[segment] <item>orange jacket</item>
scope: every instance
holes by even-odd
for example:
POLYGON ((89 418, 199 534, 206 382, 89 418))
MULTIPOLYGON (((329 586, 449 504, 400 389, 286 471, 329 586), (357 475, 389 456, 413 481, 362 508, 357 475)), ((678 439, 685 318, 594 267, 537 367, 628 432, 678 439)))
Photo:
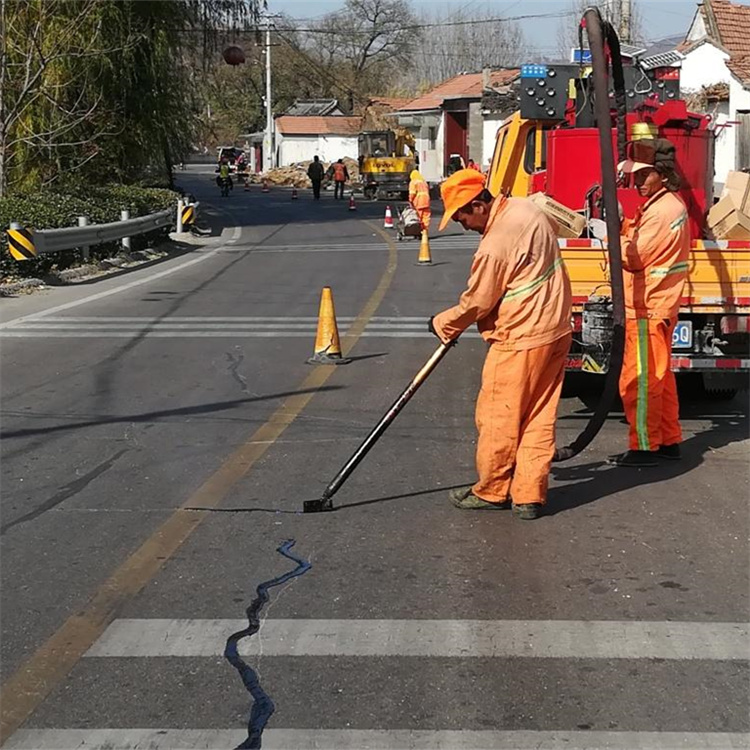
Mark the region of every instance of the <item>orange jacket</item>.
POLYGON ((687 210, 685 204, 677 194, 664 189, 654 195, 641 207, 632 221, 624 220, 623 225, 622 247, 626 316, 630 318, 675 319, 677 315, 688 270, 690 239, 687 210))
POLYGON ((332 165, 334 181, 339 182, 345 182, 348 178, 348 172, 345 165, 337 162, 332 165))
POLYGON ((499 197, 493 203, 488 223, 473 261, 468 284, 457 305, 436 315, 432 324, 443 342, 452 340, 475 321, 483 338, 505 350, 526 350, 551 343, 571 332, 572 298, 570 281, 560 253, 557 237, 547 216, 528 199, 499 197))
POLYGON ((417 210, 430 208, 430 201, 429 188, 427 184, 424 180, 416 179, 412 179, 409 184, 409 201, 413 208, 417 210))

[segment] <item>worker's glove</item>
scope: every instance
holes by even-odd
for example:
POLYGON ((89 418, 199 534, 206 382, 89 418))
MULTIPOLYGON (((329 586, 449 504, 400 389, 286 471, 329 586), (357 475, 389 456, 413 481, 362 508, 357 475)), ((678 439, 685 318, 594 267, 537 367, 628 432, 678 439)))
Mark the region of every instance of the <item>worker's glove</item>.
POLYGON ((440 338, 439 335, 434 327, 434 316, 429 317, 428 326, 428 331, 432 334, 439 338, 440 338))

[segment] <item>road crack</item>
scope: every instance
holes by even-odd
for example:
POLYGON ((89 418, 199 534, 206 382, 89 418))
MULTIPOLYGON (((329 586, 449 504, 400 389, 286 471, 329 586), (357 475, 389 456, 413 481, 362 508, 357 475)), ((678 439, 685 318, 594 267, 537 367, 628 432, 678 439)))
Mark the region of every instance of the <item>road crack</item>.
POLYGON ((296 540, 287 540, 277 548, 277 552, 297 563, 297 567, 278 577, 257 585, 256 597, 246 610, 248 627, 229 636, 224 651, 224 656, 238 672, 245 687, 253 699, 248 725, 248 737, 235 750, 255 750, 262 747, 262 734, 267 723, 276 708, 272 699, 262 688, 256 671, 241 658, 238 652, 238 643, 243 638, 251 636, 260 630, 260 612, 269 600, 268 589, 282 584, 307 572, 311 567, 311 563, 291 553, 296 540))

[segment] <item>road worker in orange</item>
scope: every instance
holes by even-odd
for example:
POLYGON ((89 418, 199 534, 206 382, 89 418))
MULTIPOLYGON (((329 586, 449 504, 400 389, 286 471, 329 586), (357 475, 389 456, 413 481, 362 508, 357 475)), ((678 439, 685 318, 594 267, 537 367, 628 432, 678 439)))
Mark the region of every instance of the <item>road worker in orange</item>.
POLYGON ((418 170, 414 170, 410 173, 409 194, 409 202, 417 213, 420 221, 422 232, 429 232, 431 217, 431 208, 429 190, 429 186, 418 170))
POLYGON ((481 388, 476 405, 476 422, 479 434, 476 457, 479 479, 473 486, 451 491, 451 502, 460 509, 510 509, 521 519, 532 520, 540 516, 546 500, 550 465, 555 451, 555 422, 567 355, 571 340, 571 287, 552 224, 536 205, 524 198, 493 197, 485 187, 485 176, 471 168, 455 172, 440 186, 445 212, 439 227, 441 231, 451 219, 483 236, 474 257, 467 286, 457 305, 431 318, 430 330, 446 343, 455 339, 473 323, 489 346, 483 370, 481 388))
POLYGON ((628 452, 610 459, 618 466, 641 467, 657 465, 659 458, 675 460, 681 458, 680 445, 682 439, 675 377, 671 369, 672 336, 688 271, 690 241, 687 208, 676 192, 681 183, 675 169, 675 147, 666 139, 646 139, 629 143, 629 158, 618 166, 621 172, 634 175, 634 184, 646 199, 633 220, 624 220, 622 228, 622 244, 626 317, 624 357, 620 380, 620 391, 630 431, 628 452))

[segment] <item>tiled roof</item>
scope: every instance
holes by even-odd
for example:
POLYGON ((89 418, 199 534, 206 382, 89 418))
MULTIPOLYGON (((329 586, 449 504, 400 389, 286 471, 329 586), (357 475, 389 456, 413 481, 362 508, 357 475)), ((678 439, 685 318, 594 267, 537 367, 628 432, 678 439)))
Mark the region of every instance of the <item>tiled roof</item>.
MULTIPOLYGON (((406 105, 401 107, 399 111, 408 111, 438 109, 446 99, 459 98, 466 98, 481 99, 483 74, 481 72, 461 74, 445 81, 418 98, 412 100, 406 105)), ((490 83, 491 87, 506 85, 516 78, 519 72, 518 70, 502 70, 490 72, 490 83)))
POLYGON ((742 57, 750 54, 750 5, 742 5, 725 0, 707 0, 719 35, 718 40, 729 53, 731 57, 742 57))
POLYGON ((292 134, 301 135, 315 135, 322 134, 345 135, 358 135, 361 127, 361 117, 335 116, 292 116, 284 115, 276 118, 276 127, 281 134, 288 135, 292 134))
POLYGON ((729 69, 734 75, 746 88, 750 88, 750 55, 746 55, 743 57, 736 57, 732 58, 726 63, 729 69))

